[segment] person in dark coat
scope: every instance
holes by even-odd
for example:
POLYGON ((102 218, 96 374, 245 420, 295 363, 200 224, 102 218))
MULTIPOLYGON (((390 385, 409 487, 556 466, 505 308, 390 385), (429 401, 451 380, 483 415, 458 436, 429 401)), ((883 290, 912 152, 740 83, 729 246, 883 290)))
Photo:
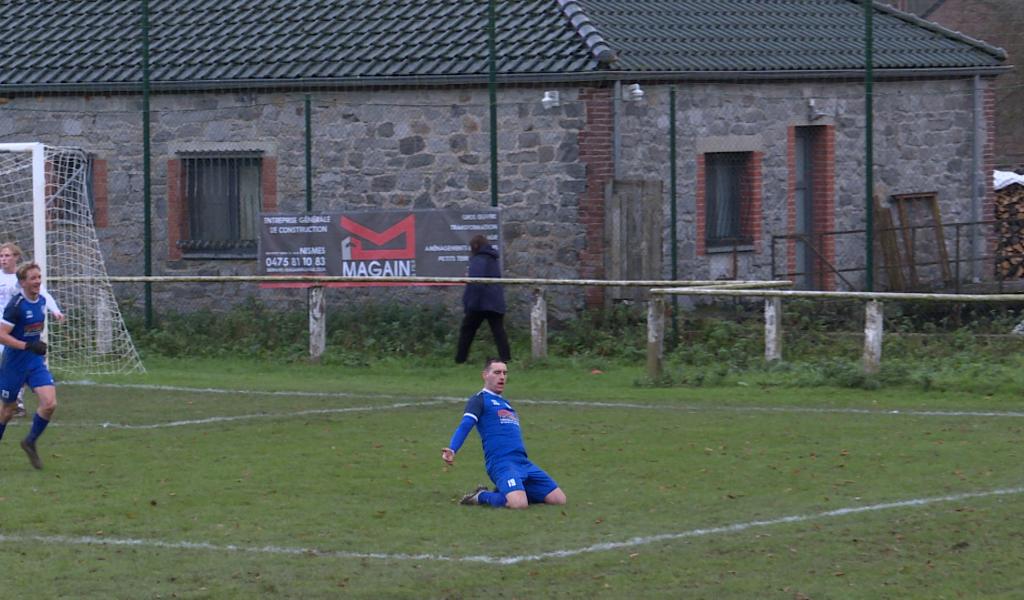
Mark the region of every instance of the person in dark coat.
MULTIPOLYGON (((463 297, 464 317, 462 321, 455 362, 460 364, 466 362, 475 333, 483 320, 487 320, 494 338, 502 363, 511 359, 509 344, 503 321, 506 308, 503 286, 496 284, 470 283, 466 285, 463 297)), ((486 277, 501 278, 498 250, 489 244, 485 236, 477 234, 470 242, 470 256, 467 277, 486 277)))

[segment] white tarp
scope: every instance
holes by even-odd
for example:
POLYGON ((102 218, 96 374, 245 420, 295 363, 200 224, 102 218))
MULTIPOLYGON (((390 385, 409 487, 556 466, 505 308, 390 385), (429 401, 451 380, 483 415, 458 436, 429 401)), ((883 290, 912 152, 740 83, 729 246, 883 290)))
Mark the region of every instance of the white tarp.
POLYGON ((999 190, 1013 184, 1018 184, 1024 186, 1024 176, 1011 171, 1004 171, 994 170, 993 173, 994 189, 999 190))

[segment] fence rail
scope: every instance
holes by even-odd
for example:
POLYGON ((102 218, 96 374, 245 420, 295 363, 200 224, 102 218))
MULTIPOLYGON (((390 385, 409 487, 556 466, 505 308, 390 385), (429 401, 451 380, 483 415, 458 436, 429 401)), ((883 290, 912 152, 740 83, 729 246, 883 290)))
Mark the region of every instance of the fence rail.
MULTIPOLYGON (((778 287, 790 285, 790 281, 782 280, 756 281, 718 280, 611 280, 577 279, 512 278, 434 277, 344 276, 277 275, 273 276, 249 275, 230 276, 216 275, 210 276, 194 275, 177 276, 109 276, 101 279, 113 283, 187 283, 191 282, 220 283, 236 282, 330 284, 358 283, 451 284, 483 283, 511 285, 622 287, 643 287, 648 288, 671 287, 721 287, 725 289, 734 289, 738 286, 755 287, 778 287)), ((71 282, 96 281, 100 278, 78 277, 49 277, 49 282, 71 282)))
MULTIPOLYGON (((877 240, 889 235, 899 239, 895 251, 900 261, 894 264, 884 259, 876 264, 876 269, 885 279, 884 285, 892 286, 894 281, 903 281, 903 290, 932 288, 940 279, 943 286, 959 294, 964 281, 978 279, 986 279, 990 273, 1001 292, 1005 283, 1021 278, 999 267, 1006 261, 1024 261, 1024 257, 1006 238, 1007 230, 1024 231, 1024 218, 1008 218, 965 222, 881 227, 875 229, 877 240), (949 281, 943 277, 918 280, 918 272, 924 276, 930 268, 940 273, 949 270, 949 281), (934 245, 945 239, 946 251, 941 253, 934 245), (976 242, 980 231, 984 232, 980 237, 994 242, 976 242), (971 250, 972 244, 977 244, 977 248, 971 250), (914 249, 908 254, 907 247, 914 249)), ((826 246, 826 239, 834 246, 854 237, 858 246, 866 234, 865 228, 818 232, 811 234, 778 234, 771 237, 770 251, 771 255, 772 279, 811 279, 811 285, 823 288, 822 279, 830 274, 836 276, 849 290, 855 287, 846 275, 865 273, 865 264, 838 264, 826 260, 820 249, 826 246), (806 270, 792 270, 785 262, 791 257, 785 246, 800 243, 807 244, 809 251, 815 256, 814 263, 819 268, 806 270)))
MULTIPOLYGON (((735 290, 770 287, 775 288, 789 286, 790 282, 782 281, 636 280, 552 279, 524 278, 420 277, 373 277, 289 275, 285 276, 188 276, 112 276, 102 279, 112 283, 213 283, 246 282, 274 284, 304 284, 308 287, 309 335, 309 355, 311 360, 320 361, 326 346, 327 305, 324 289, 333 285, 379 283, 452 285, 476 283, 515 286, 532 286, 534 290, 531 311, 531 348, 534 359, 547 357, 547 304, 543 291, 547 287, 563 286, 656 288, 667 287, 682 289, 699 286, 706 289, 735 290)), ((54 283, 92 281, 98 278, 70 277, 53 277, 48 279, 54 283)))
MULTIPOLYGON (((112 283, 210 283, 249 282, 275 284, 288 283, 305 285, 309 292, 309 355, 311 360, 320 361, 326 346, 327 305, 323 289, 337 285, 374 283, 453 285, 477 283, 533 287, 533 298, 530 312, 532 357, 546 358, 548 324, 545 288, 563 286, 604 287, 644 287, 650 295, 647 319, 647 372, 654 379, 663 373, 665 331, 667 307, 665 299, 672 296, 754 298, 764 298, 765 340, 765 358, 768 362, 782 360, 782 300, 788 298, 855 300, 866 301, 862 364, 865 372, 874 373, 880 369, 883 337, 883 301, 936 302, 972 303, 977 302, 1024 303, 1024 293, 972 294, 894 292, 826 291, 780 289, 792 286, 793 282, 785 280, 750 281, 722 280, 621 280, 445 277, 362 277, 290 275, 285 276, 112 276, 106 279, 112 283)), ((90 278, 52 277, 53 282, 83 281, 90 278)))
POLYGON ((765 297, 765 359, 770 362, 782 359, 782 298, 804 298, 866 300, 862 367, 866 373, 876 373, 880 369, 882 352, 884 312, 881 300, 896 300, 918 302, 973 302, 1024 303, 1024 294, 962 294, 894 292, 853 292, 764 289, 738 289, 698 287, 650 288, 651 299, 648 306, 647 343, 647 368, 649 377, 658 378, 663 372, 664 353, 665 297, 678 296, 765 297))

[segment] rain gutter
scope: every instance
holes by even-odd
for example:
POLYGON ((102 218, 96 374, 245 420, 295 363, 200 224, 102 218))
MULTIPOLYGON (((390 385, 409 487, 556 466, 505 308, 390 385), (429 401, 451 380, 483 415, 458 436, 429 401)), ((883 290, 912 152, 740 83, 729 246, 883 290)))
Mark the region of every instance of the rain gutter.
MULTIPOLYGON (((680 81, 730 81, 737 82, 791 80, 863 80, 864 69, 846 69, 842 70, 716 71, 632 71, 628 70, 585 72, 581 73, 497 74, 497 82, 503 84, 604 83, 626 80, 637 82, 665 80, 680 81)), ((155 92, 216 91, 244 89, 280 89, 299 88, 305 90, 350 89, 372 87, 408 87, 464 85, 471 86, 488 84, 486 72, 481 74, 402 77, 366 77, 311 79, 294 78, 288 79, 216 80, 175 82, 151 81, 151 90, 155 92)), ((0 84, 0 94, 71 93, 107 93, 138 92, 139 81, 126 82, 99 82, 64 84, 0 84)), ((905 69, 885 69, 874 72, 876 81, 895 79, 922 78, 990 77, 1010 72, 1011 66, 905 69)))

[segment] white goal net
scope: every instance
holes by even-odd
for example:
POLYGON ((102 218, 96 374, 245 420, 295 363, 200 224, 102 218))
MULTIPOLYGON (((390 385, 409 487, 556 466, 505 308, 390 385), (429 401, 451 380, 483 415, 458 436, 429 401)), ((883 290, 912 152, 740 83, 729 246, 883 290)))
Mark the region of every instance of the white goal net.
POLYGON ((23 251, 22 261, 34 260, 42 267, 45 287, 56 300, 66 317, 62 323, 51 316, 47 319, 48 364, 51 369, 79 374, 107 374, 145 371, 125 325, 110 284, 96 234, 91 203, 91 165, 88 157, 82 150, 36 144, 0 144, 0 243, 15 242, 23 251))

